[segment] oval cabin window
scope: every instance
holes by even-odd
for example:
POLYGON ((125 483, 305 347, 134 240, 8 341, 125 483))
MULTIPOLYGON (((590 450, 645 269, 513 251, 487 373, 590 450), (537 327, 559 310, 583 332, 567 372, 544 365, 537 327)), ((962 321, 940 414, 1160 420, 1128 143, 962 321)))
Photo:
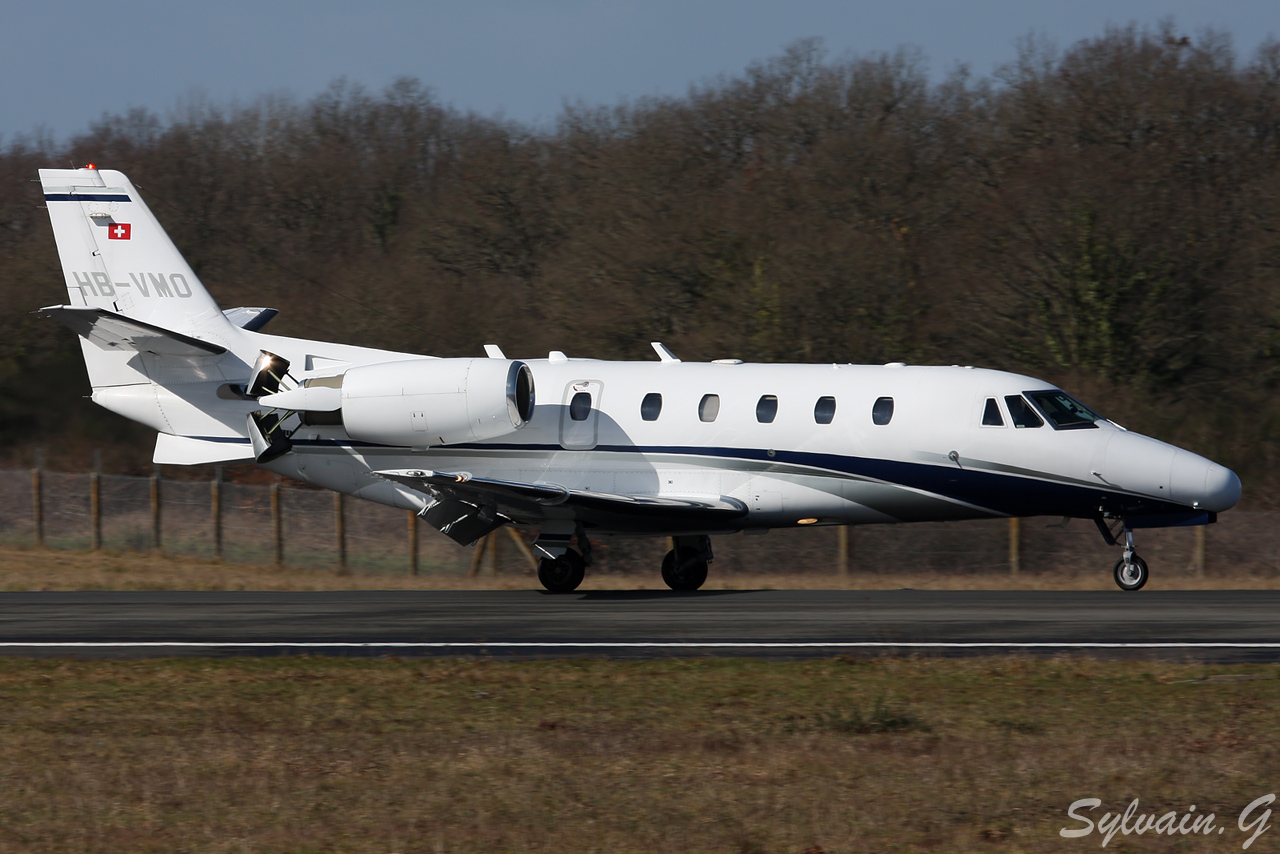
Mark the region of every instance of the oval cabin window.
POLYGON ((656 421, 661 413, 662 405, 662 395, 659 393, 649 393, 643 398, 640 409, 642 419, 649 422, 656 421))
POLYGON ((890 397, 881 397, 876 400, 873 406, 872 413, 872 420, 875 425, 882 426, 889 424, 894 414, 894 399, 890 397))
POLYGON ((715 394, 707 394, 702 397, 699 406, 699 417, 702 422, 711 422, 715 421, 718 415, 720 404, 719 396, 715 394))
POLYGON ((592 403, 591 394, 588 392, 577 392, 571 400, 569 410, 570 418, 574 421, 586 421, 591 411, 592 403))
POLYGON ((778 398, 774 395, 762 395, 759 400, 756 409, 756 416, 759 423, 771 423, 775 420, 778 408, 778 398))
POLYGON ((824 396, 819 398, 815 405, 814 412, 814 418, 816 423, 821 424, 829 424, 833 421, 836 410, 836 399, 831 396, 824 396))

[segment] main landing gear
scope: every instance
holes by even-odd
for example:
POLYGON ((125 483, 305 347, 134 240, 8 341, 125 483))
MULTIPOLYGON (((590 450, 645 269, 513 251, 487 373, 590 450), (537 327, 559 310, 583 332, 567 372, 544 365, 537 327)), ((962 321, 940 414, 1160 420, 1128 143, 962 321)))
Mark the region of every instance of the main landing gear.
POLYGON ((590 541, 581 525, 575 525, 570 522, 545 526, 534 543, 533 551, 541 555, 537 574, 540 582, 546 590, 552 593, 568 593, 574 591, 584 580, 586 567, 593 563, 590 541), (570 542, 576 538, 579 550, 570 547, 570 542))
POLYGON ((1101 533, 1109 545, 1118 545, 1117 533, 1122 534, 1124 539, 1124 550, 1121 558, 1114 567, 1113 574, 1115 582, 1122 590, 1133 591, 1141 589, 1148 582, 1149 572, 1147 564, 1135 551, 1133 533, 1121 519, 1117 520, 1118 528, 1110 527, 1105 519, 1099 517, 1095 519, 1101 533))
MULTIPOLYGON (((538 580, 546 590, 552 593, 568 593, 577 589, 584 579, 586 567, 592 563, 590 541, 579 528, 574 535, 563 531, 543 530, 534 545, 534 550, 542 555, 537 570, 538 580), (575 535, 580 552, 569 545, 575 535)), ((674 591, 693 591, 699 589, 706 581, 709 563, 713 558, 709 536, 681 536, 673 538, 674 548, 667 552, 662 563, 662 579, 674 591)))
POLYGON ((586 564, 584 558, 576 551, 570 549, 557 558, 544 557, 540 560, 537 574, 540 582, 547 591, 554 593, 568 593, 576 589, 584 579, 586 564))
POLYGON ((707 579, 708 565, 713 558, 709 536, 685 536, 673 538, 674 548, 667 552, 662 562, 662 579, 672 589, 678 591, 693 591, 699 589, 707 579))

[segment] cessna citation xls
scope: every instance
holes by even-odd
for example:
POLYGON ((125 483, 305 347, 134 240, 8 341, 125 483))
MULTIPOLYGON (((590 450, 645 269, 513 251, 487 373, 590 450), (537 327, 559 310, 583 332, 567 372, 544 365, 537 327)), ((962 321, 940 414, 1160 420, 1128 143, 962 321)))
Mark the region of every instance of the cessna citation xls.
POLYGON ((695 590, 706 578, 713 534, 809 525, 843 525, 1041 515, 1092 519, 1108 543, 1124 545, 1113 578, 1126 591, 1143 587, 1149 570, 1132 546, 1134 528, 1210 524, 1241 497, 1236 474, 1209 460, 1110 423, 1050 384, 1017 374, 963 367, 744 364, 737 360, 685 364, 656 342, 657 361, 621 362, 571 358, 554 351, 546 359, 512 360, 490 344, 486 358, 438 358, 263 334, 275 308, 218 308, 124 174, 89 168, 39 170, 69 295, 69 304, 41 310, 78 333, 96 403, 159 431, 153 461, 162 464, 252 462, 282 475, 416 513, 462 545, 508 524, 538 530, 539 580, 553 593, 574 590, 591 561, 590 536, 671 536, 674 547, 663 560, 662 579, 675 590, 695 590))

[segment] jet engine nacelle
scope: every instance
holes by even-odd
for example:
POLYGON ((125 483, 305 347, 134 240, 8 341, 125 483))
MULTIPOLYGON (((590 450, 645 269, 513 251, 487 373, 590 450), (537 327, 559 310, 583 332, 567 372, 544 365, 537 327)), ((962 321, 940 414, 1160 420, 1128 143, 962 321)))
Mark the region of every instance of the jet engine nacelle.
POLYGON ((455 444, 496 438, 519 430, 531 417, 534 406, 534 383, 531 369, 523 362, 500 359, 457 359, 418 359, 355 367, 346 371, 341 386, 342 421, 350 438, 379 444, 418 446, 455 444))

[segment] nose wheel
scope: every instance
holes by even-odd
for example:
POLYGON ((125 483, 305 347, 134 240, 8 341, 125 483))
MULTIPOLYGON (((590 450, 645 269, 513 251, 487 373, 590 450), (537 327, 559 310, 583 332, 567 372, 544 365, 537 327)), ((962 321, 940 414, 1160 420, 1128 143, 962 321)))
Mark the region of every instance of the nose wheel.
POLYGON ((1146 583, 1148 579, 1148 567, 1145 561, 1135 553, 1130 555, 1126 558, 1121 558, 1116 564, 1114 570, 1114 581, 1122 590, 1133 591, 1141 589, 1146 583))
POLYGON ((1140 589, 1147 583, 1149 572, 1147 564, 1135 551, 1133 534, 1122 518, 1112 518, 1111 524, 1100 515, 1094 519, 1107 545, 1116 545, 1119 541, 1117 534, 1122 532, 1124 540, 1123 556, 1116 564, 1113 571, 1113 577, 1117 586, 1126 591, 1135 591, 1140 589))

